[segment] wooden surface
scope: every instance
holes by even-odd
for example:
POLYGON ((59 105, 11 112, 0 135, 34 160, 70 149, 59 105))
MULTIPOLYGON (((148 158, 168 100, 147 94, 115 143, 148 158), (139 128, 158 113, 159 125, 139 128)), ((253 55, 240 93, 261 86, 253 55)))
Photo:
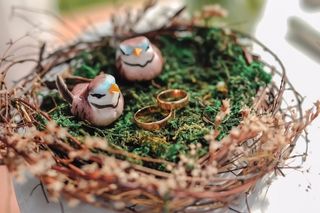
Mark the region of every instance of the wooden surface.
POLYGON ((11 178, 5 166, 0 166, 0 198, 1 196, 0 203, 0 213, 18 213, 20 212, 19 209, 16 199, 11 180, 11 178))

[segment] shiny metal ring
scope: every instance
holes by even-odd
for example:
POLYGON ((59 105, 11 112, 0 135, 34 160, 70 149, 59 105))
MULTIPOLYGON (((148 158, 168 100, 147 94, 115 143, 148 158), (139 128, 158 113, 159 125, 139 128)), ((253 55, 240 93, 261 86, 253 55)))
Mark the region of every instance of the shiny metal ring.
POLYGON ((151 105, 143 108, 137 111, 134 115, 134 121, 139 127, 144 129, 147 130, 157 130, 165 126, 170 118, 172 117, 172 110, 167 110, 160 108, 159 107, 155 105, 151 105), (159 114, 163 114, 164 116, 160 120, 152 121, 144 121, 143 117, 144 118, 149 117, 158 113, 159 114))
POLYGON ((189 96, 187 92, 183 90, 177 89, 170 89, 163 91, 157 95, 157 102, 159 107, 166 110, 174 110, 182 108, 186 106, 189 102, 189 96))

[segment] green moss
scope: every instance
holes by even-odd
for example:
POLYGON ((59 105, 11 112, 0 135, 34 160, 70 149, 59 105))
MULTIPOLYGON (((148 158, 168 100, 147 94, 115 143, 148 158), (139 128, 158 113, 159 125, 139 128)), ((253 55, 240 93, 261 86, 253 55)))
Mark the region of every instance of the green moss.
MULTIPOLYGON (((105 128, 96 128, 84 121, 80 121, 70 114, 70 106, 64 102, 56 95, 52 94, 47 96, 43 106, 48 110, 53 109, 53 100, 60 104, 49 113, 58 124, 68 128, 74 136, 81 137, 87 134, 106 138, 108 142, 116 147, 139 155, 162 159, 175 162, 179 159, 179 154, 187 154, 190 144, 201 143, 202 147, 197 152, 198 158, 208 151, 208 145, 203 137, 215 127, 203 120, 203 115, 213 121, 220 108, 222 99, 230 99, 232 108, 230 114, 225 117, 219 129, 221 133, 220 138, 226 135, 231 128, 239 124, 241 119, 240 110, 243 106, 251 106, 253 98, 256 94, 258 89, 267 85, 271 80, 271 76, 264 71, 262 63, 254 62, 248 65, 244 57, 242 48, 234 42, 233 38, 227 36, 219 29, 197 29, 191 34, 186 34, 177 38, 169 35, 158 36, 154 41, 160 48, 165 59, 165 64, 163 72, 154 82, 164 88, 178 88, 186 90, 190 96, 190 102, 188 106, 175 112, 175 118, 171 120, 165 128, 153 132, 142 130, 133 123, 133 114, 139 109, 147 105, 155 103, 155 95, 162 91, 149 82, 133 83, 118 81, 125 99, 125 108, 122 116, 113 124, 105 128), (217 83, 223 81, 226 85, 229 92, 220 92, 217 88, 217 83)), ((76 59, 75 74, 91 78, 101 70, 114 75, 119 79, 116 73, 115 62, 115 50, 109 47, 102 47, 92 52, 85 52, 76 59)), ((146 165, 163 170, 163 165, 151 165, 146 165)), ((134 163, 143 163, 138 160, 134 163)))

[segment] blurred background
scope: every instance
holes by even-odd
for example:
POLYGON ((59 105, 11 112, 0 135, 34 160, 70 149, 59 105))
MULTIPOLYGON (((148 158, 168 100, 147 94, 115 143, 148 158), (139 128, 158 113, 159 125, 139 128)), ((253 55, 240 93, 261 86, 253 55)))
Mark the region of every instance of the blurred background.
MULTIPOLYGON (((66 40, 72 38, 75 34, 80 32, 87 25, 93 22, 100 22, 108 19, 112 13, 120 8, 138 7, 145 1, 141 0, 132 0, 128 1, 122 0, 12 0, 10 1, 0 0, 0 21, 2 25, 3 32, 0 36, 0 46, 2 46, 10 39, 16 39, 28 32, 43 39, 50 39, 50 33, 45 33, 42 31, 58 31, 60 36, 66 40), (63 19, 63 23, 56 19, 54 15, 58 15, 63 19), (65 23, 72 27, 72 29, 65 27, 65 23)), ((188 7, 188 12, 191 14, 201 9, 203 5, 219 4, 230 12, 225 22, 232 27, 253 33, 254 27, 262 13, 265 4, 265 0, 174 0, 170 1, 162 0, 158 2, 163 4, 175 2, 180 2, 185 3, 188 7)))
MULTIPOLYGON (((47 0, 0 0, 0 21, 1 25, 0 44, 0 53, 7 47, 6 43, 10 40, 14 41, 28 34, 27 39, 23 39, 22 43, 33 44, 39 43, 39 40, 52 41, 53 48, 75 39, 83 32, 85 28, 92 25, 92 23, 100 23, 108 21, 113 13, 116 17, 118 11, 130 8, 139 8, 145 0, 47 0)), ((197 13, 203 6, 208 5, 219 4, 228 11, 228 15, 225 19, 211 20, 210 24, 216 26, 226 26, 255 35, 256 27, 264 13, 267 3, 273 0, 170 0, 161 0, 159 3, 165 6, 178 3, 187 5, 189 15, 197 13)), ((310 26, 308 22, 300 19, 293 15, 290 19, 288 31, 290 32, 290 36, 291 42, 298 46, 303 43, 300 47, 310 54, 316 54, 312 57, 320 58, 316 56, 319 50, 310 43, 310 39, 300 33, 307 31, 314 36, 318 36, 317 31, 310 26)), ((308 14, 316 14, 320 5, 320 0, 291 0, 283 9, 284 14, 288 13, 291 4, 299 5, 299 9, 308 14)), ((277 22, 279 17, 274 16, 272 21, 277 22)), ((28 53, 26 48, 20 53, 28 53)))

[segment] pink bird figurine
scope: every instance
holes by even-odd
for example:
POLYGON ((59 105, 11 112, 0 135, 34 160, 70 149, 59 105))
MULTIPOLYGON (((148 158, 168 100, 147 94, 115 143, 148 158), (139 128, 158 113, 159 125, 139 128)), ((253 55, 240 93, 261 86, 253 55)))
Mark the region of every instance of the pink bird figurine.
POLYGON ((83 83, 77 84, 73 89, 71 93, 61 76, 57 75, 56 84, 58 89, 63 98, 71 104, 71 113, 81 119, 89 121, 92 124, 98 126, 106 126, 112 123, 119 118, 123 111, 124 104, 124 100, 120 90, 113 76, 108 74, 101 74, 96 77, 89 83, 83 83))
POLYGON ((121 42, 118 48, 116 55, 116 65, 120 75, 125 79, 129 81, 144 81, 151 80, 158 76, 162 72, 163 64, 163 58, 161 53, 159 49, 151 43, 147 38, 143 36, 138 36, 121 42))

